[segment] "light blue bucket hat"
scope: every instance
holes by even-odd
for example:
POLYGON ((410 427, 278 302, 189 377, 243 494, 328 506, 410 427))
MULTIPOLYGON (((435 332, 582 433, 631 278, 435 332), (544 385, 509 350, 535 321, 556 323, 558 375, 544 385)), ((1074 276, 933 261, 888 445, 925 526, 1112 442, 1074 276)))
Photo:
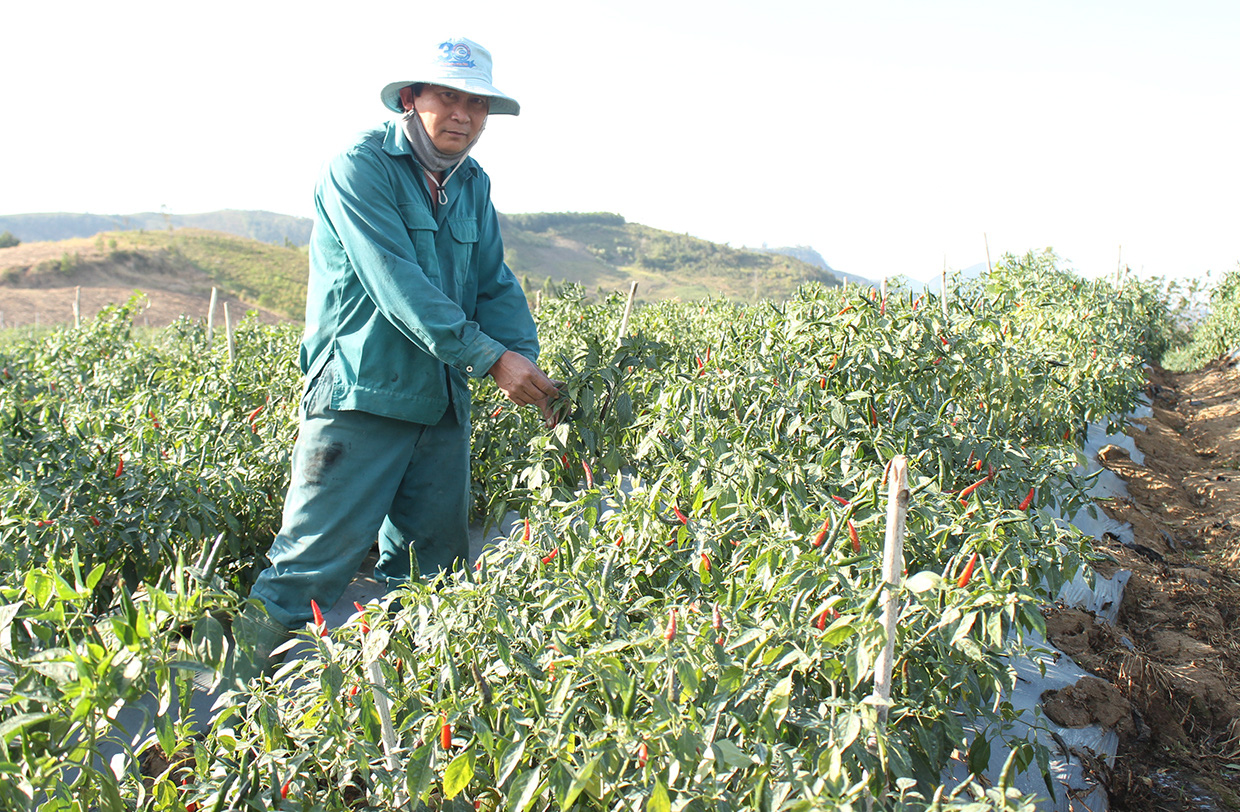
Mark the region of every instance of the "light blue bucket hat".
POLYGON ((381 99, 386 107, 396 113, 404 113, 400 100, 400 90, 413 84, 420 83, 444 86, 470 94, 490 98, 489 114, 519 115, 520 106, 517 101, 494 87, 492 83, 492 60, 490 52, 479 44, 466 38, 452 37, 439 43, 432 59, 415 72, 414 79, 389 83, 381 92, 381 99))

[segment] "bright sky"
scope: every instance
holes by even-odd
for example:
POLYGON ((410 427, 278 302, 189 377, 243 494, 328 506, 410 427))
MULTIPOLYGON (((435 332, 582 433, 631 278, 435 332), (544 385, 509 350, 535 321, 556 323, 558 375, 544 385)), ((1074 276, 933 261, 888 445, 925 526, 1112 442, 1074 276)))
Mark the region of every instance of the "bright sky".
POLYGON ((987 259, 1049 246, 1087 276, 1114 272, 1120 260, 1145 276, 1191 277, 1237 269, 1240 251, 1240 4, 1233 0, 1045 0, 1022 3, 958 0, 789 0, 473 1, 461 3, 222 0, 206 3, 51 1, 7 4, 0 61, 5 105, 0 110, 0 214, 55 211, 109 213, 259 209, 311 217, 313 184, 319 165, 354 133, 385 118, 377 93, 386 82, 409 78, 401 49, 426 34, 465 34, 491 49, 497 86, 522 102, 520 117, 494 116, 474 153, 493 179, 495 204, 502 212, 613 211, 639 223, 733 245, 812 245, 836 269, 873 277, 901 274, 920 279, 987 259))

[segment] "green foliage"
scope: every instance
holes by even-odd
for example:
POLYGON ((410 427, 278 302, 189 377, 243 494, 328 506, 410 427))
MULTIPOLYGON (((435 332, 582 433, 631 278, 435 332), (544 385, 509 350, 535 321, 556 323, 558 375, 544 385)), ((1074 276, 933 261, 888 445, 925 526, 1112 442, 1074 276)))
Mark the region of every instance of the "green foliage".
POLYGON ((1166 366, 1175 369, 1197 369, 1231 351, 1240 347, 1240 269, 1227 274, 1210 293, 1209 315, 1194 327, 1187 345, 1168 359, 1166 366))
MULTIPOLYGON (((639 307, 619 341, 622 296, 587 303, 580 286, 565 286, 538 311, 544 366, 566 385, 560 425, 547 431, 534 409, 514 409, 490 383, 477 390, 472 421, 477 510, 494 521, 514 509, 526 520, 471 568, 410 585, 388 611, 373 607, 328 635, 304 634, 311 652, 241 693, 202 736, 162 723, 110 771, 90 771, 92 808, 198 805, 298 809, 429 808, 783 810, 878 809, 1031 809, 1033 801, 1008 787, 1009 770, 990 786, 942 787, 942 773, 956 750, 979 764, 991 746, 1012 745, 1011 769, 1046 770, 1046 758, 1005 700, 1022 631, 1043 629, 1040 608, 1088 559, 1084 540, 1055 519, 1087 504, 1073 442, 1089 423, 1129 409, 1143 381, 1135 344, 1152 330, 1143 298, 1061 272, 1051 255, 1009 258, 943 315, 935 299, 806 285, 784 303, 662 302, 639 307), (886 466, 897 454, 908 457, 911 497, 890 719, 881 725, 873 697, 876 654, 885 641, 878 612, 886 466), (141 781, 137 753, 151 745, 189 757, 141 781), (400 748, 397 770, 387 764, 379 708, 388 706, 400 748), (977 577, 957 580, 974 554, 977 577)), ((219 666, 219 613, 235 609, 235 592, 190 586, 180 565, 220 531, 225 537, 224 584, 240 589, 275 528, 297 414, 294 331, 246 323, 233 367, 190 321, 141 340, 123 309, 77 328, 0 348, 0 456, 10 476, 0 481, 0 569, 14 573, 0 609, 0 677, 16 701, 0 701, 0 761, 15 779, 1 790, 17 809, 40 793, 66 799, 68 770, 91 763, 110 705, 150 684, 165 703, 185 702, 188 674, 219 666)))
POLYGON ((6 230, 0 234, 0 248, 4 248, 13 247, 18 245, 22 242, 9 231, 6 230))

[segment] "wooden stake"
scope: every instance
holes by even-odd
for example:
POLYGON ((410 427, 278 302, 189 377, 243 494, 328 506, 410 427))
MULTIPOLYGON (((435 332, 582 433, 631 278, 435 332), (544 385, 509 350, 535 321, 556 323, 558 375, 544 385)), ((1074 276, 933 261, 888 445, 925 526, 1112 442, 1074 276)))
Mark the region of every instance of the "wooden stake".
POLYGON ((948 317, 949 306, 948 301, 949 292, 948 285, 948 278, 946 260, 945 255, 943 266, 941 280, 941 293, 940 298, 942 309, 942 313, 945 319, 948 317))
POLYGON ((903 547, 909 499, 907 457, 900 455, 892 458, 887 470, 889 489, 887 508, 887 520, 882 570, 883 584, 881 623, 885 630, 886 642, 875 661, 875 692, 879 727, 886 727, 891 690, 895 639, 899 619, 897 603, 898 593, 903 571, 903 547))
POLYGON ((75 296, 73 306, 74 325, 75 329, 80 327, 81 313, 81 287, 78 285, 75 289, 75 296))
POLYGON ((212 287, 207 319, 207 331, 206 336, 207 344, 210 345, 213 339, 213 327, 217 303, 217 288, 212 287))
POLYGON ((628 325, 635 296, 638 285, 636 280, 630 282, 630 288, 629 293, 618 334, 616 348, 619 349, 627 333, 628 325))
POLYGON ((223 306, 225 326, 227 341, 228 361, 230 368, 233 364, 235 355, 235 341, 228 304, 226 301, 223 306))

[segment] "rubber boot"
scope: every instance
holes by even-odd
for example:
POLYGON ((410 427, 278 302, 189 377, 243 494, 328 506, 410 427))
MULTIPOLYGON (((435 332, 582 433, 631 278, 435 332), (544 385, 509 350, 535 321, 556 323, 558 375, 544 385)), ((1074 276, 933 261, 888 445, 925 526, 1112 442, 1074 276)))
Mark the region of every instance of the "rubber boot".
POLYGON ((232 624, 233 643, 224 671, 225 683, 248 689, 253 681, 262 675, 271 675, 281 663, 283 656, 273 657, 271 653, 292 638, 292 631, 270 618, 259 603, 251 601, 240 614, 235 617, 232 624))

